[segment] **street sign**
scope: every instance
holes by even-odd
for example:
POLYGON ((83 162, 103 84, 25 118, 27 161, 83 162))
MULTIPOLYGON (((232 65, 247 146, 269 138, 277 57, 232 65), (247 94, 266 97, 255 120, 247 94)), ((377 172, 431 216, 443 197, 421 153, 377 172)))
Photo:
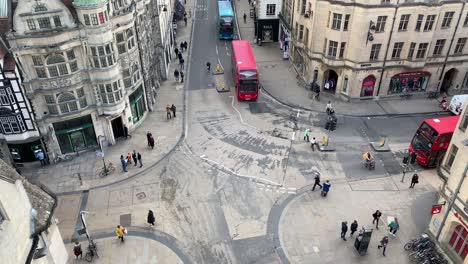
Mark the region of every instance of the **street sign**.
POLYGON ((443 204, 436 204, 438 205, 433 205, 431 209, 431 215, 438 214, 442 211, 442 208, 443 204))
POLYGON ((96 151, 96 157, 101 158, 105 157, 104 156, 104 152, 100 151, 96 151))

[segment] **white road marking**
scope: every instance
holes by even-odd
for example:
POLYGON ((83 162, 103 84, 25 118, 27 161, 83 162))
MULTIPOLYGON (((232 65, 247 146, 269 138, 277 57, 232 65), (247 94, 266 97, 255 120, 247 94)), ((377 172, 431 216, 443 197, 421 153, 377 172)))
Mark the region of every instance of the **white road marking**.
POLYGON ((234 105, 234 96, 229 96, 233 99, 232 100, 231 104, 235 111, 238 113, 241 123, 252 128, 256 130, 258 130, 257 128, 245 122, 244 121, 240 112, 234 105))
POLYGON ((320 251, 318 247, 314 246, 313 245, 313 249, 315 253, 319 253, 319 251, 320 251))
POLYGON ((200 158, 209 163, 211 163, 217 166, 221 167, 227 171, 231 172, 230 173, 242 178, 246 178, 251 180, 252 181, 262 181, 267 183, 271 185, 275 185, 276 186, 281 187, 282 185, 278 183, 264 178, 246 175, 239 174, 230 169, 223 165, 213 160, 206 158, 205 159, 205 155, 201 155, 200 158))
POLYGON ((300 113, 300 109, 298 109, 297 112, 297 118, 299 118, 300 113))
POLYGON ((217 56, 218 56, 218 48, 216 44, 215 48, 217 56))
POLYGON ((293 132, 291 139, 293 142, 295 140, 295 136, 296 132, 293 132))

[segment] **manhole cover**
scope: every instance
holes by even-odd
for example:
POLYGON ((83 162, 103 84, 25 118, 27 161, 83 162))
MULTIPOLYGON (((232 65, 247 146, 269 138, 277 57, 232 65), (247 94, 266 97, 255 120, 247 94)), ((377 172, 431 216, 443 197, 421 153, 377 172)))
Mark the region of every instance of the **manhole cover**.
POLYGON ((146 196, 145 192, 140 192, 136 194, 137 199, 140 200, 147 198, 146 197, 146 196))

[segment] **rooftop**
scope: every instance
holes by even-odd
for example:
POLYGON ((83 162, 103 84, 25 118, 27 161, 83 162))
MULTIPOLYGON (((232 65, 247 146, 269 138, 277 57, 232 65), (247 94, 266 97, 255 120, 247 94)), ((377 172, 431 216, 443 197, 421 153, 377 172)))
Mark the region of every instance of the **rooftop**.
POLYGON ((36 209, 37 215, 35 221, 35 231, 41 230, 48 227, 50 217, 56 205, 56 199, 49 194, 40 187, 31 183, 24 177, 20 175, 11 167, 7 164, 0 158, 0 176, 9 179, 13 181, 20 180, 22 183, 30 201, 32 208, 36 209))

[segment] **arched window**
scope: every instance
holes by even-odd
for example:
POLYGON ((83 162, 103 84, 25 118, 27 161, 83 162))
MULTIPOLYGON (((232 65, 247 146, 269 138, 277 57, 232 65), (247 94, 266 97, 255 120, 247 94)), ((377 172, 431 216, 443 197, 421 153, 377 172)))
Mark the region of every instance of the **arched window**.
POLYGON ((456 253, 464 260, 466 257, 468 253, 468 232, 462 225, 458 225, 455 229, 449 242, 449 244, 456 253))
POLYGON ((65 92, 67 93, 63 93, 58 96, 58 101, 60 108, 61 113, 66 113, 76 111, 78 110, 77 101, 73 93, 69 92, 65 92))

